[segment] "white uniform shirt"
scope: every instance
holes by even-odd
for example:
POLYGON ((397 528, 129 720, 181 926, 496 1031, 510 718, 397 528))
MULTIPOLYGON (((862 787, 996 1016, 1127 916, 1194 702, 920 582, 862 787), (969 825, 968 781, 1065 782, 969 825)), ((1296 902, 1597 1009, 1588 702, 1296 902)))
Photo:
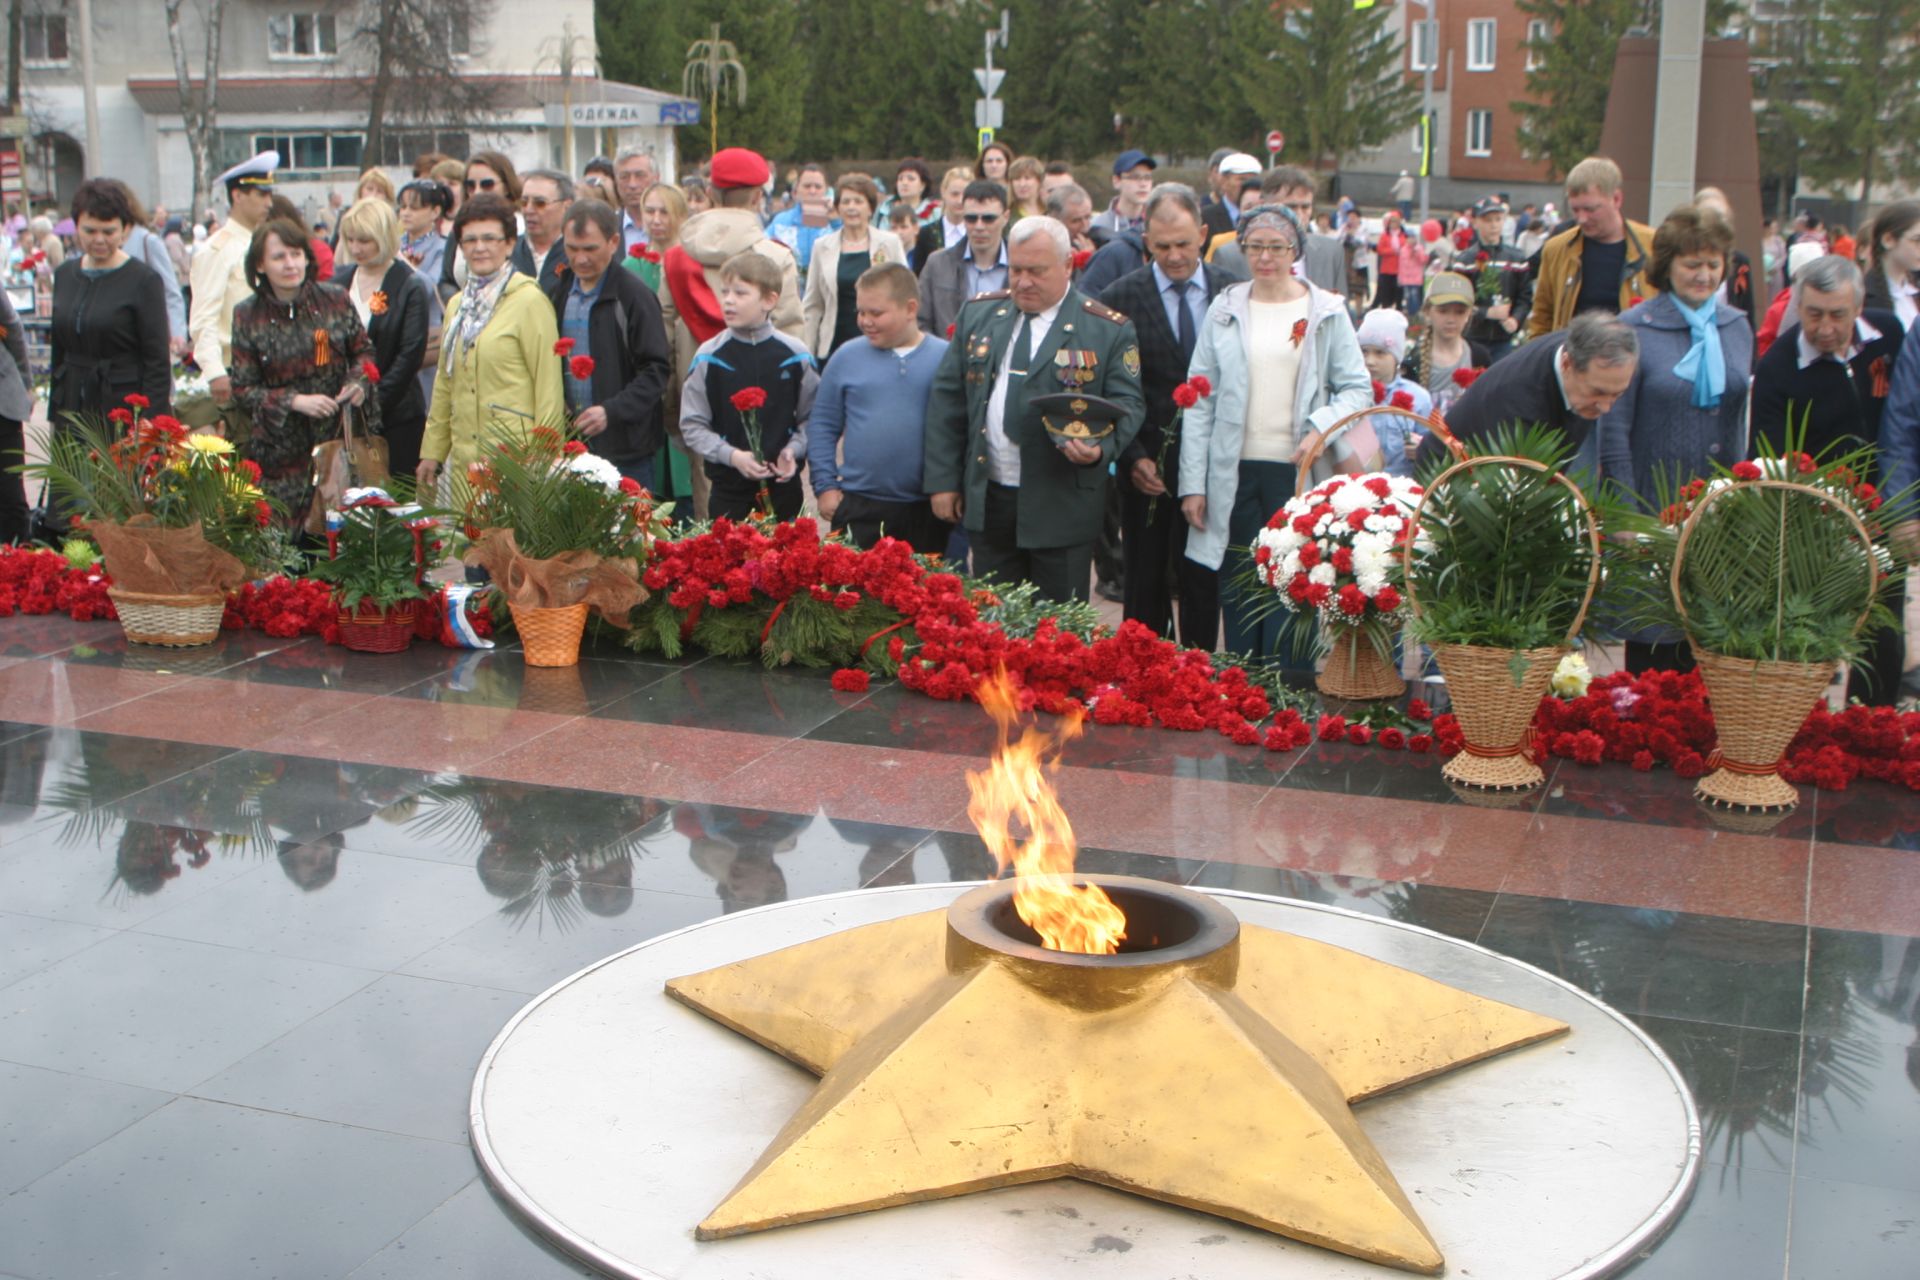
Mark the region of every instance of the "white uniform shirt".
MULTIPOLYGON (((1016 487, 1021 483, 1021 458, 1018 444, 1010 440, 1005 431, 1005 411, 1013 359, 1019 345, 1019 331, 1018 322, 1010 338, 987 405, 985 422, 991 475, 995 483, 1016 487)), ((1059 312, 1060 301, 1047 310, 1025 317, 1030 333, 1027 349, 1034 354, 1039 351, 1059 312)), ((1031 376, 1031 371, 1021 370, 1022 375, 1031 376)))

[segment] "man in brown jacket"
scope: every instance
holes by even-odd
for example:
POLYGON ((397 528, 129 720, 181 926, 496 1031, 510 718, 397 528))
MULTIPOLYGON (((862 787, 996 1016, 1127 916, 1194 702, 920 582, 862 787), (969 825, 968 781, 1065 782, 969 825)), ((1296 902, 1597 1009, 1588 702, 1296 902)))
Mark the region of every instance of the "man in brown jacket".
POLYGON ((1622 313, 1657 292, 1645 279, 1651 256, 1652 228, 1626 219, 1622 213, 1622 175, 1616 163, 1602 157, 1588 157, 1570 170, 1566 182, 1569 210, 1577 225, 1551 238, 1543 247, 1527 331, 1530 339, 1566 328, 1576 314, 1592 310, 1622 313))

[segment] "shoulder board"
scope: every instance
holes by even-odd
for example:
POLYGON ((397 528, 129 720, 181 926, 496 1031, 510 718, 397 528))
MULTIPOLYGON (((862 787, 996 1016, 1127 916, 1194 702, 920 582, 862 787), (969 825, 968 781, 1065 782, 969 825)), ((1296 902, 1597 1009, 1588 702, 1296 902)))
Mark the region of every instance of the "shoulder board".
POLYGON ((1089 314, 1116 323, 1126 323, 1129 318, 1124 314, 1109 307, 1097 300, 1088 297, 1083 305, 1085 311, 1089 314))
POLYGON ((968 299, 969 302, 974 302, 1005 299, 1010 297, 1010 291, 1006 289, 1000 289, 977 294, 968 299))

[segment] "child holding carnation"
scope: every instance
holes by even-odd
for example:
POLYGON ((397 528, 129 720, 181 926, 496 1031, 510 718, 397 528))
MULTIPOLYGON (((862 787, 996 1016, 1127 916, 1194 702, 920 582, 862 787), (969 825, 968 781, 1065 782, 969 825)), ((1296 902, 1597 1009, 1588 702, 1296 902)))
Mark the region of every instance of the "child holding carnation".
POLYGON ((798 473, 807 451, 806 428, 819 377, 805 343, 774 328, 770 318, 781 297, 781 268, 764 255, 746 251, 721 266, 720 310, 727 327, 698 347, 683 386, 680 424, 687 448, 713 464, 710 515, 740 520, 770 505, 774 517, 788 521, 799 514, 804 496, 798 473))
POLYGON ((1401 373, 1400 366, 1405 357, 1408 320, 1402 312, 1383 308, 1370 311, 1361 321, 1356 335, 1367 370, 1376 385, 1376 403, 1406 408, 1418 416, 1380 415, 1363 420, 1370 424, 1381 447, 1382 468, 1389 474, 1410 477, 1414 475, 1414 457, 1424 436, 1422 418, 1432 411, 1432 397, 1426 388, 1401 373))

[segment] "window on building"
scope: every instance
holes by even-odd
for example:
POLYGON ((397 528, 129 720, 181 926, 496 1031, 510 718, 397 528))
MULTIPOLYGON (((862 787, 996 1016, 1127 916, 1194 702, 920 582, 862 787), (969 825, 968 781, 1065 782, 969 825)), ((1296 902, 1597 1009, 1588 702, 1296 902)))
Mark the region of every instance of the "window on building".
POLYGON ((1527 45, 1525 66, 1526 70, 1531 71, 1539 68, 1544 60, 1541 48, 1549 40, 1549 24, 1544 20, 1535 19, 1530 21, 1527 28, 1527 45))
POLYGON ((1434 24, 1423 19, 1412 23, 1409 47, 1409 69, 1418 72, 1436 67, 1434 48, 1434 24))
POLYGON ((1496 56, 1496 19, 1472 19, 1468 23, 1467 71, 1490 71, 1495 68, 1496 56))
POLYGON ((457 157, 470 154, 469 135, 464 131, 409 131, 389 132, 384 135, 382 152, 377 162, 383 165, 398 166, 411 166, 417 156, 434 152, 457 157))
POLYGON ((1492 153, 1492 138, 1493 112, 1489 109, 1477 109, 1467 112, 1467 133, 1466 154, 1475 157, 1489 157, 1492 153))
POLYGON ((355 133, 254 134, 250 136, 248 156, 271 148, 280 155, 283 169, 294 171, 319 171, 331 169, 361 169, 364 150, 364 135, 355 133))
POLYGON ((69 63, 67 16, 63 10, 50 10, 24 14, 22 28, 22 57, 29 66, 63 66, 69 63))
POLYGON ((270 56, 282 59, 328 59, 337 55, 336 19, 332 13, 293 12, 274 15, 269 20, 270 56))
POLYGON ((448 49, 453 56, 462 58, 470 56, 472 48, 470 15, 464 11, 452 13, 448 17, 448 49))

